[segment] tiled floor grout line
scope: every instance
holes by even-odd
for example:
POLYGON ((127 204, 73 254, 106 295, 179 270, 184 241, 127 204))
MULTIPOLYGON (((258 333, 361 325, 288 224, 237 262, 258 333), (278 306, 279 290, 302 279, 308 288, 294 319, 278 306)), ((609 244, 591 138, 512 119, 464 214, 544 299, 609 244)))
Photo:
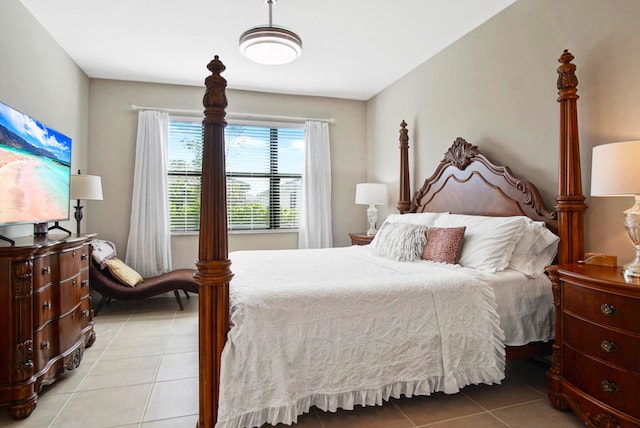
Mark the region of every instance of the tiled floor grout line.
MULTIPOLYGON (((150 389, 147 395, 139 423, 138 424, 140 428, 144 422, 144 419, 147 412, 148 408, 154 389, 157 379, 158 374, 169 343, 169 339, 167 339, 164 344, 153 378, 150 389)), ((176 312, 174 311, 171 324, 169 328, 169 333, 175 324, 176 312)))
MULTIPOLYGON (((122 329, 127 321, 131 319, 132 313, 130 313, 126 321, 120 324, 118 331, 114 335, 109 342, 98 356, 89 369, 71 392, 69 396, 65 402, 52 420, 47 427, 53 427, 56 421, 60 416, 69 403, 74 397, 78 391, 78 389, 82 383, 96 366, 106 351, 113 342, 117 336, 117 335, 122 329)), ((97 333, 96 335, 96 340, 98 340, 97 333)))
POLYGON ((397 405, 395 401, 393 401, 389 400, 388 402, 384 403, 384 405, 391 404, 411 423, 412 427, 417 427, 416 423, 414 423, 402 409, 397 405))

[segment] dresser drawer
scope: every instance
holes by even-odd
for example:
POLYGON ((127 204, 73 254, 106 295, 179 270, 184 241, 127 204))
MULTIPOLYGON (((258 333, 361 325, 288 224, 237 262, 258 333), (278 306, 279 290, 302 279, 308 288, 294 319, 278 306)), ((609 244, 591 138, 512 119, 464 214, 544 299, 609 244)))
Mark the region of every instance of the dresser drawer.
POLYGON ((80 314, 80 318, 81 328, 83 330, 89 326, 93 318, 91 303, 91 298, 87 294, 81 301, 80 310, 81 310, 80 314))
POLYGON ((59 319, 60 335, 60 352, 64 353, 80 340, 82 312, 83 309, 79 303, 78 306, 71 312, 59 319))
POLYGON ((59 319, 54 319, 47 323, 45 326, 34 332, 34 337, 33 348, 35 373, 37 373, 44 369, 47 364, 51 359, 59 354, 60 347, 58 337, 59 324, 58 326, 59 319))
POLYGON ((60 312, 60 301, 59 284, 52 284, 48 286, 41 288, 33 294, 33 312, 34 330, 41 328, 46 322, 59 316, 60 312))
POLYGON ((563 289, 563 311, 578 314, 582 317, 603 325, 607 325, 640 334, 640 323, 638 323, 637 317, 640 312, 640 299, 634 299, 574 285, 570 283, 565 283, 563 289))
POLYGON ((637 418, 640 417, 640 402, 636 396, 640 390, 640 377, 621 370, 618 370, 594 360, 568 346, 563 346, 563 364, 564 378, 569 382, 592 397, 598 400, 637 418))
POLYGON ((59 275, 58 254, 52 254, 47 256, 35 258, 33 264, 33 291, 59 280, 59 275))
POLYGON ((83 288, 82 277, 78 271, 76 275, 72 277, 60 282, 60 314, 65 314, 79 304, 81 298, 85 292, 86 286, 83 288))
POLYGON ((636 351, 640 348, 640 336, 633 336, 625 334, 606 328, 602 326, 581 320, 570 315, 564 314, 563 319, 564 331, 564 343, 583 353, 606 361, 619 367, 623 367, 635 372, 640 376, 640 359, 636 351))
POLYGON ((86 259, 88 258, 86 249, 82 246, 77 248, 60 253, 60 279, 61 281, 69 278, 79 273, 84 262, 86 265, 86 259))

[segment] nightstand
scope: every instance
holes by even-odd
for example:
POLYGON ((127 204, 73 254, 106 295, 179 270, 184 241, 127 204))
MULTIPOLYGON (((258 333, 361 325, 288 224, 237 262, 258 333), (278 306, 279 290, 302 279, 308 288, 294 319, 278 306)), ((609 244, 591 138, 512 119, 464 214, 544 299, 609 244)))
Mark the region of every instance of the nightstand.
POLYGON ((373 240, 374 236, 374 235, 369 236, 365 233, 349 233, 349 235, 351 239, 352 245, 367 245, 373 240))
POLYGON ((637 397, 640 385, 640 280, 626 280, 621 274, 621 267, 609 267, 575 264, 570 265, 550 266, 547 270, 552 283, 556 313, 555 340, 553 351, 552 365, 547 375, 550 381, 548 397, 555 407, 564 410, 571 408, 581 420, 589 426, 640 426, 640 408, 637 397))

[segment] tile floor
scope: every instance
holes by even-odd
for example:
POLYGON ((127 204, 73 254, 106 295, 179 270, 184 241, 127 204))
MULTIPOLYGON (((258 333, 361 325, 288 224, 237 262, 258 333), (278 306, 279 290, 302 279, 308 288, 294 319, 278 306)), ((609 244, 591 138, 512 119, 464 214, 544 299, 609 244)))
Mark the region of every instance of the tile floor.
MULTIPOLYGON (((11 420, 4 409, 0 409, 0 427, 59 428, 170 428, 195 427, 198 415, 197 295, 184 300, 185 312, 179 311, 173 298, 157 298, 137 303, 113 302, 94 318, 97 340, 93 347, 86 350, 81 366, 76 370, 68 372, 52 385, 44 388, 39 397, 37 408, 29 418, 19 421, 11 420)), ((506 382, 498 386, 469 386, 457 395, 436 394, 429 397, 416 397, 409 399, 395 399, 381 407, 369 407, 333 413, 325 413, 314 409, 299 419, 298 428, 393 428, 426 427, 434 428, 497 427, 527 428, 540 427, 546 428, 579 427, 583 426, 572 413, 562 412, 552 408, 546 397, 546 368, 537 362, 509 363, 506 382)))

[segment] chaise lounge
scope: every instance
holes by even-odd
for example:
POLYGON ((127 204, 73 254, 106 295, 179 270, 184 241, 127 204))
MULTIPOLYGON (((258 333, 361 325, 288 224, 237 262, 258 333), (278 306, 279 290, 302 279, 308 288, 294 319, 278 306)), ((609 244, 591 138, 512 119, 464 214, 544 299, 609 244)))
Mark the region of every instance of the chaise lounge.
POLYGON ((106 269, 101 270, 98 264, 93 260, 89 269, 91 288, 101 294, 102 298, 93 308, 94 314, 96 317, 104 304, 112 299, 128 301, 140 300, 152 297, 168 292, 173 291, 181 311, 184 309, 179 292, 182 289, 188 299, 189 297, 188 292, 198 293, 198 285, 193 277, 195 270, 191 269, 179 269, 157 276, 145 279, 134 287, 125 285, 118 280, 106 269))

